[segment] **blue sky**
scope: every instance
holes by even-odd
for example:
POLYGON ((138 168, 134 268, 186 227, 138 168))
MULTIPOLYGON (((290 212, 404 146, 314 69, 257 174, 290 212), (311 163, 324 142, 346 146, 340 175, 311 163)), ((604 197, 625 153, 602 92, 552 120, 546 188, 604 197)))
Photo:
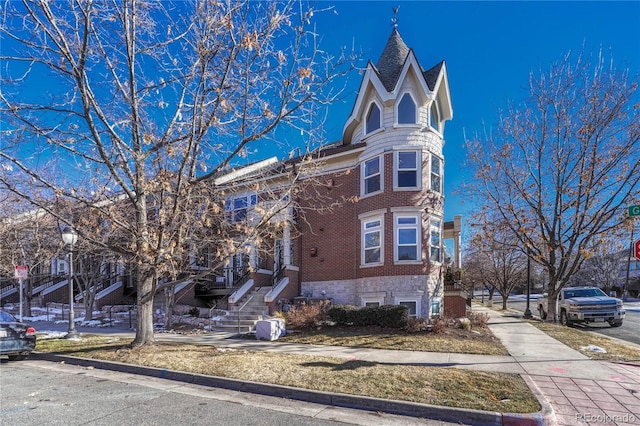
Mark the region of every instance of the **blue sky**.
MULTIPOLYGON (((452 220, 455 214, 467 215, 473 208, 457 191, 470 176, 465 169, 464 134, 471 135, 497 122, 499 108, 506 104, 507 99, 516 100, 526 97, 529 72, 544 69, 569 51, 578 53, 584 44, 587 51, 597 51, 600 47, 612 56, 618 69, 629 68, 632 75, 640 73, 640 1, 614 2, 609 1, 575 2, 555 2, 551 1, 525 2, 366 1, 338 1, 319 5, 334 5, 335 13, 317 14, 317 29, 325 49, 338 52, 339 45, 353 45, 364 52, 366 58, 376 63, 392 29, 392 8, 399 5, 398 29, 406 44, 415 51, 422 66, 427 69, 444 59, 447 65, 454 115, 445 127, 445 220, 452 220)), ((350 80, 351 92, 345 102, 331 106, 326 130, 329 141, 340 140, 343 125, 351 110, 361 77, 355 73, 350 80)))
MULTIPOLYGON (((452 220, 457 213, 466 217, 473 208, 457 191, 471 176, 465 168, 464 135, 472 135, 497 123, 497 111, 508 99, 517 100, 527 96, 527 84, 530 71, 546 69, 568 51, 579 52, 584 44, 587 51, 594 52, 601 48, 612 55, 618 68, 628 67, 633 75, 640 73, 640 1, 615 2, 611 1, 566 2, 544 1, 533 2, 481 1, 318 1, 318 8, 333 7, 334 11, 316 14, 314 18, 322 48, 337 55, 343 45, 363 52, 365 61, 360 64, 364 69, 367 60, 377 61, 392 29, 393 8, 399 6, 398 29, 406 44, 414 50, 422 66, 427 69, 442 60, 446 60, 454 112, 454 118, 445 127, 445 220, 452 220)), ((362 76, 354 71, 349 78, 349 92, 345 100, 330 107, 325 132, 329 143, 340 139, 345 121, 350 114, 362 76)), ((264 158, 275 153, 259 152, 264 158)), ((33 90, 32 94, 40 96, 41 90, 33 90)))

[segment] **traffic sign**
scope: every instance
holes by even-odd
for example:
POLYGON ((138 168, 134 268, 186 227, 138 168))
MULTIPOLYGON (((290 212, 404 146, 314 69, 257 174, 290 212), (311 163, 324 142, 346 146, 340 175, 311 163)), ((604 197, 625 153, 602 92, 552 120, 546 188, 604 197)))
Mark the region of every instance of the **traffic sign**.
POLYGON ((640 260, 640 239, 639 239, 635 241, 634 246, 634 255, 637 260, 640 260))
POLYGON ((16 265, 15 268, 15 278, 18 279, 28 279, 28 266, 26 265, 16 265))
POLYGON ((632 217, 636 216, 640 216, 640 205, 633 205, 635 206, 630 206, 628 209, 629 216, 632 217))

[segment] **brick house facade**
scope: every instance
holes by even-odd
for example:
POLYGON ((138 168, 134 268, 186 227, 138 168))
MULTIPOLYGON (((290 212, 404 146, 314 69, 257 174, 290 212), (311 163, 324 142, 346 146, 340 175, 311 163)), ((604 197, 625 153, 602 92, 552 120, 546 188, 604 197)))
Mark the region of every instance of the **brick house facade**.
POLYGON ((441 62, 426 72, 394 28, 377 64, 368 63, 351 115, 345 124, 342 141, 323 151, 324 180, 332 183, 324 190, 337 199, 355 197, 358 202, 346 203, 330 214, 306 212, 300 235, 294 243, 298 250, 295 258, 301 294, 331 298, 334 303, 358 305, 406 304, 416 316, 427 317, 440 310, 444 294, 444 220, 443 169, 444 122, 453 117, 445 64, 441 62))

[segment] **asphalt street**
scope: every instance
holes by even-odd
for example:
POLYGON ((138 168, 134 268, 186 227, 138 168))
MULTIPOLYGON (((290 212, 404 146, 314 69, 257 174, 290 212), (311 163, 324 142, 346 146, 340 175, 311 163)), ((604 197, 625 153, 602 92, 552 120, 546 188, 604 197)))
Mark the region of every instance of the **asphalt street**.
POLYGON ((450 423, 344 408, 196 385, 158 378, 43 361, 28 358, 19 362, 0 361, 0 422, 3 426, 86 425, 104 426, 123 425, 209 425, 241 426, 248 425, 301 425, 326 426, 350 424, 355 425, 387 425, 391 426, 410 425, 446 426, 450 423))
MULTIPOLYGON (((577 324, 573 326, 579 329, 586 331, 593 332, 618 339, 635 344, 640 345, 640 333, 637 331, 640 330, 640 302, 635 301, 631 302, 625 302, 624 305, 626 312, 625 318, 621 327, 612 327, 606 323, 598 324, 594 323, 589 325, 583 324, 577 324)), ((513 300, 508 299, 508 307, 512 309, 524 312, 526 308, 526 300, 522 300, 522 296, 519 296, 513 300)), ((530 311, 534 316, 538 315, 536 300, 530 300, 530 311)), ((499 297, 494 303, 502 303, 499 297)))

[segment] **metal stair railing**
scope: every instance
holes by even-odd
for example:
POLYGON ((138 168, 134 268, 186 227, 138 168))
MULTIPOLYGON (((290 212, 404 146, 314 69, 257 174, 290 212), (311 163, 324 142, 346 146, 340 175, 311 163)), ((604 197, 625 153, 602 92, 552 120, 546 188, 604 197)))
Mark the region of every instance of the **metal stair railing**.
POLYGON ((243 309, 244 309, 249 302, 253 299, 255 295, 251 295, 247 301, 238 309, 237 314, 237 320, 238 334, 241 334, 240 325, 240 314, 242 310, 243 309))
POLYGON ((286 267, 286 265, 283 265, 273 274, 272 279, 272 287, 275 287, 285 275, 286 267))

